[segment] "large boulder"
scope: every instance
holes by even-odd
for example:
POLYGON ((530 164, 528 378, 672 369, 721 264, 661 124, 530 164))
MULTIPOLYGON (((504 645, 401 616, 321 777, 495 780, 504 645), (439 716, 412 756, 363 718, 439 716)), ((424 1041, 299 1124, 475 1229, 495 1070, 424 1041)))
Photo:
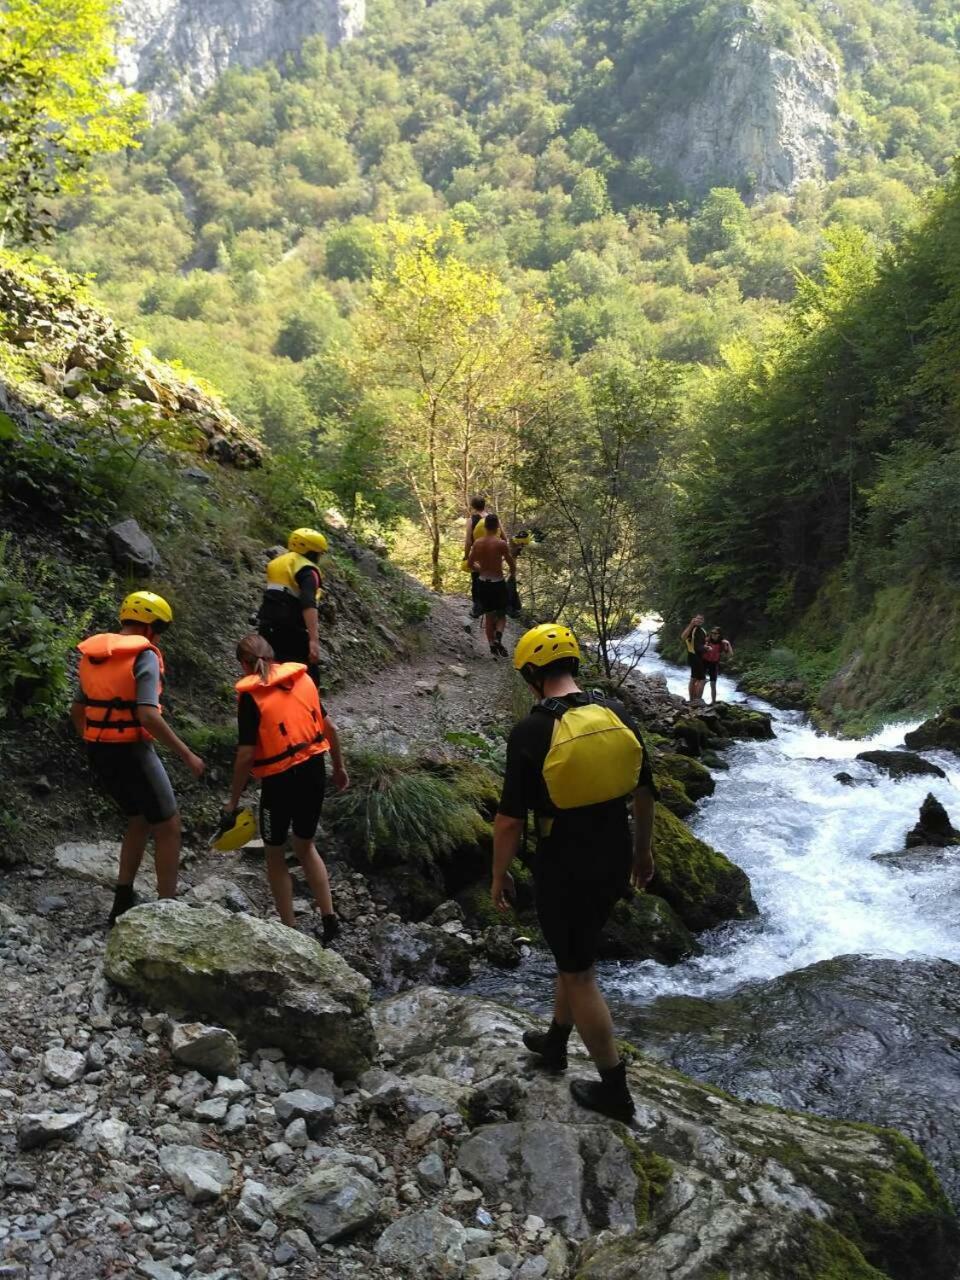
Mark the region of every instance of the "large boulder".
POLYGON ((151 539, 141 528, 136 520, 129 518, 110 527, 107 533, 108 545, 116 567, 122 571, 137 576, 148 576, 160 567, 160 554, 151 539))
POLYGON ((914 751, 938 748, 945 749, 960 754, 960 705, 954 705, 946 709, 934 717, 924 722, 915 729, 905 734, 904 740, 907 747, 914 751))
POLYGON ((926 760, 921 756, 911 751, 877 749, 859 753, 856 759, 873 765, 880 770, 895 779, 914 776, 932 776, 945 779, 946 774, 940 767, 926 760))
MULTIPOLYGON (((594 1238, 574 1272, 580 1276, 700 1280, 725 1274, 755 1277, 833 1275, 844 1280, 953 1280, 960 1257, 957 1223, 931 1169, 917 1149, 897 1133, 742 1102, 639 1055, 628 1064, 629 1080, 638 1108, 632 1131, 576 1107, 564 1081, 533 1069, 520 1038, 533 1020, 517 1010, 424 987, 380 1003, 374 1011, 378 1037, 403 1074, 423 1074, 474 1091, 493 1076, 507 1076, 518 1084, 509 1119, 475 1129, 461 1142, 457 1164, 495 1199, 508 1198, 515 1212, 542 1215, 581 1238, 605 1223, 625 1235, 594 1238), (835 1270, 806 1265, 828 1241, 835 1270)), ((573 1075, 592 1076, 591 1063, 571 1044, 573 1075)))
POLYGON ((905 843, 907 848, 921 847, 925 846, 944 847, 960 844, 960 832, 953 828, 946 808, 929 792, 921 806, 917 824, 907 834, 905 843))
POLYGON ((340 1076, 355 1076, 369 1066, 376 1049, 369 1011, 369 982, 334 953, 301 934, 282 925, 211 906, 196 908, 168 900, 136 908, 122 916, 110 933, 105 960, 105 975, 116 984, 139 994, 155 1007, 181 1006, 212 1017, 236 1031, 251 1046, 278 1046, 292 1059, 326 1067, 340 1076))
POLYGON ((600 936, 598 947, 598 959, 632 960, 651 959, 663 964, 674 964, 703 952, 693 935, 664 900, 651 893, 644 892, 620 901, 616 905, 600 936))
POLYGON ((811 1110, 827 1116, 896 1127, 915 1140, 936 1169, 955 1205, 960 1205, 960 968, 945 960, 898 961, 846 956, 808 966, 720 1001, 670 996, 627 1015, 628 1029, 648 1051, 678 1069, 760 1103, 811 1110))
POLYGON ((748 918, 757 914, 757 908, 752 896, 748 875, 721 853, 700 840, 666 807, 658 803, 656 807, 653 842, 656 871, 650 886, 651 893, 665 900, 685 927, 694 932, 710 929, 726 921, 748 918))

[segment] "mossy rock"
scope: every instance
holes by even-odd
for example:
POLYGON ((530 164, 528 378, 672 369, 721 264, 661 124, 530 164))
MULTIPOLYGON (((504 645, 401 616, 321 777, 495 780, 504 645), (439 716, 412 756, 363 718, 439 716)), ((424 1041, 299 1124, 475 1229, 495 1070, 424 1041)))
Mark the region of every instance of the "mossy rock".
POLYGON ((694 813, 696 806, 682 783, 672 776, 662 772, 654 766, 654 779, 660 802, 666 806, 675 816, 682 819, 690 816, 694 813))
POLYGON ((702 953, 702 948, 669 905, 662 899, 652 894, 644 893, 618 902, 600 937, 598 955, 599 959, 626 960, 652 959, 664 964, 671 965, 702 953))
POLYGON ((657 757, 655 764, 655 771, 667 777, 675 783, 679 782, 691 800, 695 801, 712 795, 715 789, 715 783, 708 768, 701 762, 688 756, 676 753, 665 753, 657 757))
POLYGON ((960 755, 960 706, 952 706, 936 716, 924 722, 915 729, 905 734, 904 741, 907 747, 914 751, 936 748, 946 749, 960 755))
POLYGON ((678 751, 684 755, 698 757, 706 748, 708 739, 711 735, 711 729, 704 721, 696 717, 685 717, 675 721, 672 727, 672 731, 678 751))
POLYGON ((765 712, 761 712, 739 704, 719 703, 710 710, 719 722, 723 737, 735 739, 758 740, 769 740, 775 738, 771 716, 765 712))
POLYGON ((747 918, 758 914, 747 875, 724 855, 700 840, 663 805, 658 803, 656 807, 653 841, 656 872, 650 887, 652 893, 664 899, 687 928, 694 932, 707 930, 727 921, 747 918))

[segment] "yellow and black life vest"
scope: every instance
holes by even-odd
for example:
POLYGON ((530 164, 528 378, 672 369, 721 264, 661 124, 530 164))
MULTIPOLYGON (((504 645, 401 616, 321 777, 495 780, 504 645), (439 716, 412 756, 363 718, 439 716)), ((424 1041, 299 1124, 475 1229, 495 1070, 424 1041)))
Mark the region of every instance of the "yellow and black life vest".
MULTIPOLYGON (((320 579, 320 571, 314 562, 297 552, 288 551, 272 559, 266 566, 267 590, 281 590, 299 599, 300 588, 297 582, 297 575, 305 568, 312 568, 320 579)), ((315 601, 319 604, 322 597, 322 588, 318 586, 315 601)))
POLYGON ((260 778, 283 772, 330 748, 323 711, 316 688, 309 676, 306 665, 298 663, 272 664, 265 680, 254 674, 242 678, 235 686, 238 694, 248 693, 254 698, 260 714, 255 753, 251 771, 255 777, 260 778))
POLYGON ((84 741, 108 744, 129 744, 150 740, 151 736, 140 724, 138 718, 137 683, 134 668, 140 654, 149 649, 157 655, 162 683, 164 665, 162 653, 144 636, 132 634, 101 633, 82 641, 77 647, 81 655, 78 673, 82 701, 87 709, 83 734, 84 741))
MULTIPOLYGON (((533 710, 552 716, 555 721, 550 744, 543 766, 544 783, 551 805, 560 813, 626 798, 636 789, 643 761, 643 748, 638 738, 606 703, 601 694, 583 694, 583 700, 570 704, 554 697, 541 701, 533 710)), ((549 834, 554 819, 548 814, 540 819, 541 835, 549 834)))
MULTIPOLYGON (((692 654, 696 652, 695 636, 697 631, 701 631, 704 629, 698 626, 692 629, 685 637, 685 643, 687 652, 692 654)), ((704 638, 706 634, 704 631, 704 638)))
POLYGON ((495 531, 491 533, 486 529, 485 520, 486 512, 478 518, 473 528, 472 535, 472 541, 475 542, 483 537, 490 536, 506 540, 502 527, 499 523, 495 531))

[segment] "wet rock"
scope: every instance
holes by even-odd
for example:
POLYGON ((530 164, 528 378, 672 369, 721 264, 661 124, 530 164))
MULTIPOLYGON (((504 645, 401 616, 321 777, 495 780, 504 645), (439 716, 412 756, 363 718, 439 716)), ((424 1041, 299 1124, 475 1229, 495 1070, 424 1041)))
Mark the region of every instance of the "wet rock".
MULTIPOLYGON (((472 1155, 491 1177, 498 1166, 511 1185, 529 1196, 534 1186, 529 1171, 547 1164, 539 1153, 525 1155, 516 1128, 545 1145, 544 1127, 556 1127, 565 1171, 584 1159, 580 1131, 592 1128, 623 1145, 636 1186, 631 1205, 643 1230, 628 1233, 621 1245, 607 1236, 596 1246, 610 1250, 600 1263, 595 1257, 563 1265, 549 1244, 540 1250, 550 1264, 549 1276, 636 1277, 676 1280, 678 1260, 696 1256, 697 1278, 729 1272, 731 1255, 743 1276, 801 1275, 780 1250, 782 1241, 809 1241, 809 1231, 823 1229, 831 1258, 867 1257, 877 1271, 897 1280, 952 1280, 960 1255, 957 1226, 930 1168, 896 1133, 741 1102, 645 1058, 627 1068, 638 1114, 631 1131, 582 1112, 570 1098, 566 1081, 527 1072, 520 1037, 533 1021, 519 1011, 423 987, 381 1002, 375 1012, 378 1035, 397 1072, 430 1074, 466 1088, 498 1073, 514 1075, 522 1089, 516 1120, 501 1129, 502 1146, 490 1139, 472 1155), (754 1253, 744 1260, 739 1242, 750 1241, 754 1253)), ((592 1193, 576 1207, 556 1176, 542 1194, 555 1196, 562 1212, 601 1222, 608 1196, 592 1193)), ((629 1213, 619 1177, 608 1204, 629 1213)), ((511 1197, 511 1212, 522 1217, 538 1210, 511 1197)), ((573 1072, 593 1070, 573 1045, 573 1072)), ((906 1081, 899 1090, 902 1106, 909 1105, 912 1089, 906 1081)), ((482 1128, 464 1139, 463 1147, 490 1131, 482 1128)), ((588 1158, 598 1139, 582 1137, 588 1158)), ((813 1276, 809 1253, 798 1255, 813 1276)), ((877 1088, 883 1089, 883 1075, 872 1073, 877 1088)), ((856 1018, 847 1020, 847 1032, 854 1033, 856 1018)), ((787 1036, 791 1020, 780 1018, 787 1036)), ((611 1144, 611 1160, 622 1160, 611 1144)))
POLYGON ((47 1110, 36 1113, 26 1114, 21 1118, 17 1133, 18 1144, 22 1150, 29 1150, 47 1145, 54 1140, 72 1138, 78 1132, 86 1117, 83 1112, 54 1112, 47 1110))
POLYGON ((228 1188, 232 1176, 229 1162, 222 1154, 202 1148, 180 1144, 161 1147, 158 1156, 161 1167, 166 1175, 191 1203, 203 1203, 219 1198, 228 1188))
POLYGON ((920 846, 944 847, 960 843, 960 832, 954 830, 945 807, 929 792, 921 806, 918 823, 906 836, 907 849, 920 846))
POLYGON ((325 1067, 340 1075, 356 1076, 370 1064, 375 1046, 369 1011, 369 983, 334 952, 281 925, 242 914, 234 915, 215 907, 192 908, 176 901, 164 901, 137 908, 124 915, 110 933, 105 960, 105 975, 118 985, 141 995, 161 1009, 173 1003, 211 1014, 244 1037, 250 1046, 275 1045, 297 1060, 325 1067))
POLYGON ((434 1209, 429 1209, 404 1215, 386 1228, 376 1245, 376 1257, 381 1266, 399 1277, 421 1276, 428 1280, 454 1280, 462 1274, 465 1262, 464 1246, 466 1238, 465 1230, 459 1222, 434 1209))
POLYGON ((148 576, 159 568, 161 561, 160 555, 155 545, 134 519, 130 518, 111 526, 107 532, 107 541, 114 563, 119 570, 138 576, 148 576))
POLYGON ((702 954, 702 948, 666 901, 652 893, 633 893, 630 898, 618 902, 602 932, 599 942, 598 958, 624 960, 652 959, 664 964, 675 964, 692 956, 702 954))
POLYGON ((417 983, 437 983, 456 985, 470 980, 471 950, 461 939, 425 922, 412 924, 383 920, 376 923, 366 936, 365 948, 370 954, 377 983, 381 990, 392 993, 417 983))
POLYGON ((694 932, 710 929, 725 921, 748 918, 757 914, 747 875, 722 854, 700 840, 678 819, 658 802, 656 809, 653 842, 656 871, 649 887, 652 894, 664 900, 686 928, 694 932))
POLYGON ((320 1245, 352 1234, 372 1222, 377 1213, 378 1193, 370 1179, 346 1165, 330 1165, 317 1170, 291 1189, 274 1196, 274 1210, 280 1218, 293 1220, 302 1224, 315 1244, 320 1245))
POLYGON ((914 1138, 936 1169, 956 1205, 960 1199, 960 966, 941 960, 884 960, 846 955, 793 972, 725 1000, 710 1001, 684 997, 665 998, 629 1016, 629 1030, 647 1050, 676 1067, 748 1099, 767 1104, 811 1110, 827 1116, 893 1127, 914 1138))
POLYGON ((907 747, 914 751, 938 748, 946 749, 960 754, 960 705, 953 705, 906 734, 904 740, 907 747))
POLYGON ((485 957, 493 964, 502 968, 515 968, 520 964, 522 957, 520 950, 515 941, 515 931, 507 925, 490 925, 483 934, 483 949, 485 957))
POLYGON ((912 776, 930 776, 946 778, 945 772, 938 766, 909 751, 879 750, 860 752, 855 759, 871 764, 895 779, 912 776))
POLYGON ((656 757, 654 764, 654 771, 659 785, 661 777, 679 782, 691 800, 695 801, 714 794, 716 784, 708 769, 698 761, 688 756, 675 753, 664 753, 656 757))
POLYGON ((178 1024, 172 1030, 170 1044, 174 1059, 201 1072, 213 1080, 221 1076, 234 1077, 239 1069, 239 1046, 236 1038, 228 1029, 197 1023, 178 1024))
POLYGON ((845 786, 851 787, 857 785, 858 780, 849 773, 845 771, 842 771, 834 775, 834 779, 845 786))
POLYGON ((75 1051, 58 1048, 51 1048, 44 1053, 41 1067, 44 1079, 58 1089, 71 1085, 81 1079, 84 1073, 85 1065, 84 1055, 75 1051))

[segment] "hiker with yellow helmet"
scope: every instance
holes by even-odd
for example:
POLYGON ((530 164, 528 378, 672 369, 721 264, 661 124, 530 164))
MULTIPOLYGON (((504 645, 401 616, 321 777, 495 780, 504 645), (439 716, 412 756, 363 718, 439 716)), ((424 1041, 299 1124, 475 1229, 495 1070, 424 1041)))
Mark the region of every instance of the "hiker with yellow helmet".
POLYGON ((532 711, 513 728, 509 739, 504 783, 495 823, 491 895, 496 909, 506 911, 514 888, 508 866, 519 853, 528 811, 534 811, 537 835, 533 880, 538 920, 557 967, 554 1017, 547 1032, 526 1032, 523 1043, 549 1069, 563 1071, 567 1066, 567 1039, 575 1026, 599 1070, 600 1081, 572 1080, 570 1090, 578 1104, 625 1122, 633 1116, 634 1106, 614 1037, 611 1016, 596 981, 594 966, 600 934, 618 900, 649 883, 654 871, 651 844, 656 793, 650 763, 637 726, 620 701, 583 692, 576 682, 581 652, 574 633, 560 624, 548 623, 529 630, 516 645, 513 662, 537 699, 532 711), (632 797, 634 832, 631 842, 627 802, 632 797))
POLYGON ((120 631, 94 635, 79 643, 78 692, 71 710, 72 722, 85 745, 92 773, 128 820, 121 846, 119 872, 109 925, 137 902, 133 886, 151 833, 154 839, 158 897, 176 897, 182 828, 176 799, 165 769, 153 746, 154 739, 176 752, 196 779, 204 773, 204 762, 178 737, 162 717, 161 700, 164 660, 156 641, 173 620, 172 609, 163 598, 149 591, 135 591, 125 598, 119 610, 120 631))
POLYGON ((327 551, 327 539, 323 533, 309 528, 300 528, 293 531, 288 538, 287 551, 271 559, 266 568, 267 582, 258 617, 258 631, 268 641, 279 662, 297 662, 307 665, 314 682, 319 683, 319 650, 318 605, 322 595, 322 579, 318 565, 319 557, 327 551))

